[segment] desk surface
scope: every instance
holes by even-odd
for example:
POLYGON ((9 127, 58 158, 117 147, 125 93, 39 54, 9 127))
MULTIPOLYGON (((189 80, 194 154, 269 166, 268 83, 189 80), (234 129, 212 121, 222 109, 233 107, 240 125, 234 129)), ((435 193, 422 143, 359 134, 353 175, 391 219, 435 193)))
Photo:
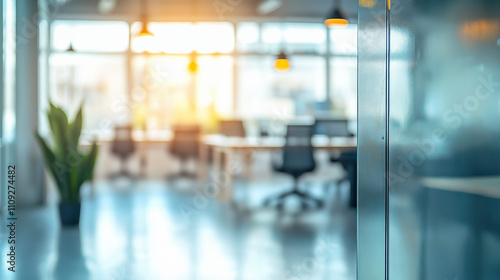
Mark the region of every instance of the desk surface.
POLYGON ((424 187, 443 190, 450 191, 467 193, 490 197, 500 199, 500 176, 486 176, 484 177, 426 177, 422 178, 422 184, 424 187))
MULTIPOLYGON (((282 148, 285 143, 285 137, 228 137, 221 135, 206 135, 202 137, 203 144, 213 147, 222 147, 238 149, 252 148, 265 149, 275 149, 282 148)), ((313 146, 316 148, 327 148, 350 149, 355 149, 357 146, 357 139, 354 137, 329 137, 321 135, 315 135, 312 139, 313 146)), ((169 143, 172 139, 172 135, 158 135, 145 137, 143 134, 135 134, 133 137, 134 142, 143 143, 169 143)), ((96 142, 99 144, 111 143, 114 139, 101 139, 96 142)))
MULTIPOLYGON (((285 137, 227 137, 219 135, 209 135, 204 138, 204 144, 213 147, 217 147, 237 149, 277 149, 282 148, 285 144, 285 137)), ((332 138, 320 135, 315 135, 312 139, 312 143, 315 148, 327 148, 350 149, 355 149, 357 146, 357 139, 354 137, 332 137, 332 138)))
MULTIPOLYGON (((132 134, 132 138, 134 142, 143 143, 166 143, 170 142, 173 138, 173 133, 169 132, 161 132, 149 133, 145 133, 141 131, 134 131, 132 134)), ((103 138, 100 139, 96 141, 99 144, 104 144, 113 142, 113 137, 111 134, 111 136, 103 138)))

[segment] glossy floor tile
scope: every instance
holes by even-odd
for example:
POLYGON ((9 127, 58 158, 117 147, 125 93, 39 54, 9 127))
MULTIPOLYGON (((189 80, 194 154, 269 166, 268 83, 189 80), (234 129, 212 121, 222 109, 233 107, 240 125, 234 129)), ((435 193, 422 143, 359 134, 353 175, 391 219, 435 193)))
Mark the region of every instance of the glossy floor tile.
MULTIPOLYGON (((251 186, 237 182, 237 203, 231 206, 196 194, 192 188, 194 183, 182 180, 174 184, 160 181, 119 181, 98 182, 95 196, 86 195, 83 202, 80 227, 60 228, 56 206, 18 210, 17 244, 16 253, 16 273, 8 272, 3 261, 0 279, 24 279, 29 280, 44 279, 70 280, 89 279, 101 280, 170 279, 202 280, 299 279, 322 279, 355 280, 356 212, 347 206, 348 186, 334 187, 325 190, 321 184, 310 187, 311 191, 327 199, 330 204, 323 210, 302 212, 294 208, 292 203, 282 212, 261 207, 258 202, 269 193, 264 183, 255 184, 251 186)), ((6 230, 2 226, 1 237, 1 256, 7 255, 6 230)), ((289 180, 275 181, 274 192, 289 185, 289 180)))

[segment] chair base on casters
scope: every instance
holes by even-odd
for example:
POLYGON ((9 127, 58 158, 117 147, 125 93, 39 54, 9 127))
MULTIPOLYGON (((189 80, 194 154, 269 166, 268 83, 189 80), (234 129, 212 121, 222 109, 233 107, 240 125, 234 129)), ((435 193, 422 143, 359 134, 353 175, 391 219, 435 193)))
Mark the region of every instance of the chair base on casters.
POLYGON ((198 174, 188 172, 186 171, 182 171, 176 174, 167 175, 167 180, 188 179, 196 179, 196 175, 198 174))
POLYGON ((301 206, 303 209, 308 208, 308 202, 312 202, 318 208, 322 208, 324 204, 325 203, 321 200, 310 195, 310 194, 301 191, 296 188, 292 189, 294 190, 289 191, 278 196, 273 198, 269 198, 264 201, 264 206, 271 206, 271 202, 275 201, 275 206, 279 209, 283 209, 284 203, 286 198, 293 195, 297 196, 300 200, 301 206))
POLYGON ((175 174, 171 174, 167 175, 167 180, 174 180, 183 178, 190 179, 196 179, 197 174, 196 173, 195 171, 190 172, 187 163, 188 165, 188 159, 186 158, 181 158, 180 161, 179 172, 175 174))
POLYGON ((119 171, 108 176, 109 179, 125 178, 132 179, 137 179, 138 177, 139 176, 132 174, 128 169, 127 171, 125 160, 122 160, 121 162, 121 166, 119 171))

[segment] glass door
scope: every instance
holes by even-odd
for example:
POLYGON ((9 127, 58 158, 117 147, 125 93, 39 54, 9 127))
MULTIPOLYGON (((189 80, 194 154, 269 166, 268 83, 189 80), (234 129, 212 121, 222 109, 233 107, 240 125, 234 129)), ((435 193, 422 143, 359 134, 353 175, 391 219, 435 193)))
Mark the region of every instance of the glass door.
POLYGON ((402 0, 392 6, 388 14, 389 37, 388 124, 389 147, 388 152, 388 198, 388 279, 499 279, 500 275, 500 54, 500 3, 496 1, 459 0, 453 1, 416 1, 402 0))
POLYGON ((491 0, 419 1, 404 0, 383 2, 360 0, 358 47, 360 65, 358 73, 359 127, 359 210, 358 279, 454 280, 469 279, 500 279, 500 2, 491 0))

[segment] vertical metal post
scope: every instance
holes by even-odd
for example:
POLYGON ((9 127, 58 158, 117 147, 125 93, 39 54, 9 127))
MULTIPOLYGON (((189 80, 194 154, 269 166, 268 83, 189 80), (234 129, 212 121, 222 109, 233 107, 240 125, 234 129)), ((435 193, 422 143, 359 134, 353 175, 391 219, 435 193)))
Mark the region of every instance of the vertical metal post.
MULTIPOLYGON (((0 131, 0 171, 4 172, 4 161, 5 159, 3 141, 3 118, 5 105, 4 100, 4 86, 5 88, 4 79, 4 66, 5 64, 4 57, 4 4, 5 0, 1 0, 0 3, 0 58, 1 62, 0 73, 0 131)), ((4 194, 6 194, 6 183, 4 179, 0 183, 0 215, 4 214, 4 206, 6 206, 5 201, 4 194)), ((5 175, 0 177, 5 178, 5 175)))
POLYGON ((26 206, 31 205, 38 205, 43 202, 44 182, 43 161, 33 134, 38 128, 39 101, 38 103, 38 60, 39 56, 38 35, 38 1, 28 0, 16 0, 16 6, 16 91, 15 107, 16 109, 16 126, 15 133, 16 141, 15 146, 16 170, 18 174, 16 183, 18 192, 17 199, 17 204, 26 206))
POLYGON ((386 2, 377 0, 372 7, 359 7, 358 12, 358 146, 358 210, 357 279, 383 280, 387 279, 386 270, 386 227, 387 191, 386 187, 387 173, 386 161, 387 157, 387 70, 387 53, 386 2))
POLYGON ((326 97, 324 101, 328 103, 330 107, 331 105, 331 99, 332 101, 331 94, 331 69, 330 60, 332 55, 331 54, 331 35, 330 30, 329 28, 325 26, 326 32, 326 50, 325 54, 326 63, 325 61, 326 72, 325 70, 326 78, 326 97))

